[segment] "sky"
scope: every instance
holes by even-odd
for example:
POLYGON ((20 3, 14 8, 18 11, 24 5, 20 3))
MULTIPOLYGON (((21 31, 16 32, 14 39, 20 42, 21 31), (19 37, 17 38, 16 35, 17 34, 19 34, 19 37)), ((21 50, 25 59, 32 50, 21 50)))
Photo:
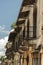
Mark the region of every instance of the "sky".
POLYGON ((7 34, 8 36, 8 33, 11 28, 11 24, 16 21, 18 15, 18 11, 19 12, 22 0, 0 0, 0 39, 6 36, 7 34))
POLYGON ((14 22, 16 22, 19 12, 22 1, 23 0, 0 0, 0 54, 3 54, 5 50, 4 46, 6 45, 8 39, 9 33, 11 29, 11 24, 14 22))

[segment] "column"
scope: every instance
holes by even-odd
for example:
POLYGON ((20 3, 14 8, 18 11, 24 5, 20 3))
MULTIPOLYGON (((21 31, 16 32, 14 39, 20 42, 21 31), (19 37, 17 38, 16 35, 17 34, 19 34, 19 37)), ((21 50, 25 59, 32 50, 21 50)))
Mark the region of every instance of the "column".
POLYGON ((32 56, 31 51, 32 53, 32 47, 29 47, 29 65, 32 65, 32 56))
POLYGON ((43 52, 41 55, 41 65, 43 65, 43 52))
POLYGON ((40 52, 38 55, 38 65, 41 65, 41 61, 40 52))
POLYGON ((43 49, 41 49, 41 65, 43 65, 43 49))
POLYGON ((20 65, 23 65, 23 54, 21 54, 20 59, 20 65))
POLYGON ((27 65, 26 58, 27 58, 27 54, 25 50, 24 52, 23 57, 23 65, 27 65))
POLYGON ((43 1, 42 3, 43 0, 37 0, 37 36, 38 38, 41 34, 42 22, 42 5, 43 1))

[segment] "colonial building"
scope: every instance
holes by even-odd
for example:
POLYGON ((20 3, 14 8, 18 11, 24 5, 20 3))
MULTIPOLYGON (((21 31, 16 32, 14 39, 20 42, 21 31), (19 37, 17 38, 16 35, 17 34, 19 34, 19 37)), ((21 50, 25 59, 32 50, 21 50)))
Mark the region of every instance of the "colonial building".
POLYGON ((7 62, 11 61, 11 64, 9 65, 13 64, 11 65, 43 65, 43 32, 42 19, 42 0, 22 0, 22 4, 20 10, 17 20, 16 24, 17 26, 14 30, 13 32, 10 32, 8 42, 6 45, 6 50, 7 62))

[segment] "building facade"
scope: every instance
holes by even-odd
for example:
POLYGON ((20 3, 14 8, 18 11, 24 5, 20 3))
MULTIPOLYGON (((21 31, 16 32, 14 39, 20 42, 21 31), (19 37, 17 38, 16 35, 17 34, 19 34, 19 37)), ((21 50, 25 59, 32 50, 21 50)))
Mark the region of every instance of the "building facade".
POLYGON ((10 65, 43 65, 43 39, 42 41, 43 37, 43 32, 42 19, 42 0, 23 0, 22 3, 19 14, 17 20, 16 24, 17 26, 13 32, 10 32, 8 42, 6 45, 6 53, 8 65, 9 65, 9 60, 10 62, 11 60, 11 64, 10 65))

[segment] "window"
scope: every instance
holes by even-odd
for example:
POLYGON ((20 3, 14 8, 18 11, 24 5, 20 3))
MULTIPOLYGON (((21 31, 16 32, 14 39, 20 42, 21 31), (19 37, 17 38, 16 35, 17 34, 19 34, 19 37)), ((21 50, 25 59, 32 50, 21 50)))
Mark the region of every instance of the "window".
POLYGON ((29 38, 32 38, 33 36, 33 26, 30 26, 29 29, 29 38))
POLYGON ((33 64, 31 65, 38 65, 38 58, 33 58, 33 64))
POLYGON ((36 34, 37 22, 37 6, 34 6, 34 10, 33 17, 33 37, 36 38, 36 34))

